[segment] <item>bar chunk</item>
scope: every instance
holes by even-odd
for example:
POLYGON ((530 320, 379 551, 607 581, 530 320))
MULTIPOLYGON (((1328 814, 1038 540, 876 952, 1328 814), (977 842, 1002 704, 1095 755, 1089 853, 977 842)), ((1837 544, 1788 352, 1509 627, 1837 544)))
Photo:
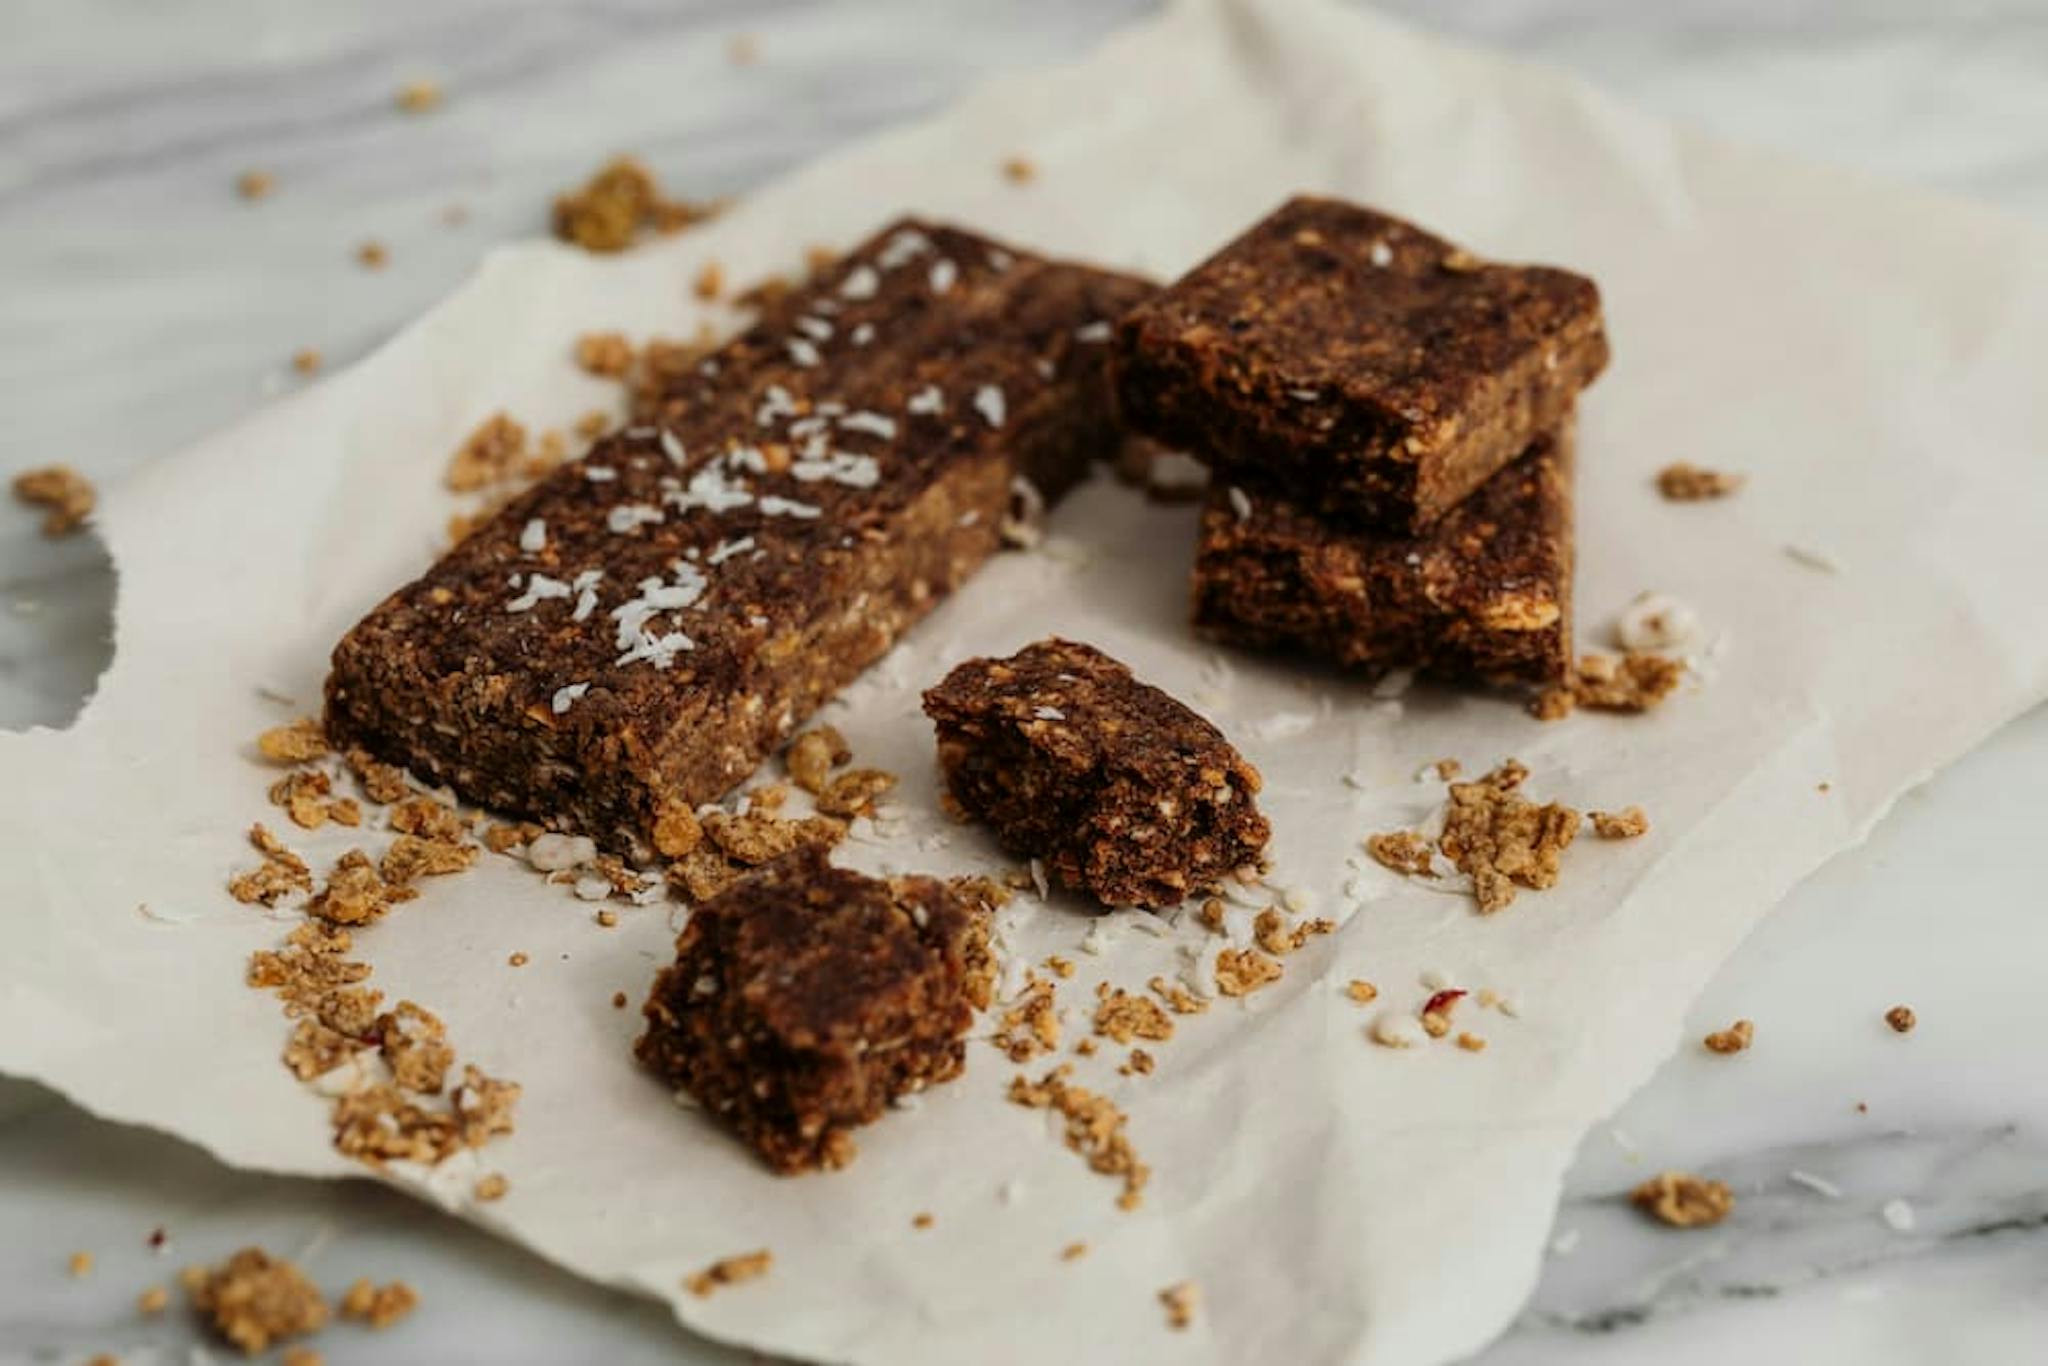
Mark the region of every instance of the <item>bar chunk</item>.
POLYGON ((1420 534, 1565 418, 1579 392, 1601 372, 1609 357, 1598 292, 1591 280, 1557 268, 1486 264, 1439 238, 1395 218, 1338 201, 1303 196, 1290 201, 1182 279, 1135 308, 1118 328, 1118 387, 1126 419, 1135 429, 1210 462, 1220 482, 1284 494, 1308 510, 1361 529, 1420 534))
POLYGON ((1271 829, 1254 801, 1262 780, 1216 728, 1163 691, 1137 680, 1126 666, 1086 644, 1049 637, 1006 659, 975 658, 960 664, 924 695, 924 708, 936 723, 940 763, 952 798, 971 816, 987 823, 1006 848, 1042 860, 1059 881, 1112 906, 1166 907, 1209 889, 1240 866, 1259 863, 1271 829))
POLYGON ((1197 632, 1221 642, 1259 649, 1293 649, 1374 674, 1408 667, 1453 680, 1500 684, 1557 685, 1569 676, 1572 654, 1572 426, 1568 421, 1418 537, 1383 537, 1335 528, 1286 499, 1217 490, 1204 510, 1193 577, 1193 618, 1197 632))
POLYGON ((986 916, 936 880, 918 876, 882 881, 829 865, 824 850, 807 846, 773 861, 695 909, 677 941, 675 962, 660 973, 643 1011, 648 1025, 635 1047, 639 1060, 670 1086, 685 1091, 779 1172, 842 1166, 854 1153, 849 1130, 877 1119, 895 1098, 954 1078, 963 1068, 965 1033, 990 990, 986 916))
POLYGON ((662 401, 662 421, 627 429, 554 473, 374 610, 337 645, 327 686, 328 733, 490 806, 588 834, 608 846, 644 855, 664 813, 718 799, 813 711, 858 674, 993 552, 1016 479, 1029 476, 1052 494, 1116 444, 1106 379, 1108 308, 1120 306, 1143 282, 1039 260, 953 228, 905 220, 879 234, 709 357, 662 401))

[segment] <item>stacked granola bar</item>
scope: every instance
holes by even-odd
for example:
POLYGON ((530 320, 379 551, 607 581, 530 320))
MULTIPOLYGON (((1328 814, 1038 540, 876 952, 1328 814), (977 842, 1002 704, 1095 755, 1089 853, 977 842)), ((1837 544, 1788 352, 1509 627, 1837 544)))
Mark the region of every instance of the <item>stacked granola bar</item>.
POLYGON ((1143 435, 1190 452, 1213 470, 1193 578, 1196 629, 1221 642, 1308 652, 1369 672, 1412 669, 1455 680, 1497 684, 1558 685, 1571 673, 1572 453, 1575 397, 1606 365, 1608 350, 1596 286, 1563 269, 1488 263, 1403 221, 1334 200, 1296 197, 1121 321, 1115 362, 1123 417, 1143 435))

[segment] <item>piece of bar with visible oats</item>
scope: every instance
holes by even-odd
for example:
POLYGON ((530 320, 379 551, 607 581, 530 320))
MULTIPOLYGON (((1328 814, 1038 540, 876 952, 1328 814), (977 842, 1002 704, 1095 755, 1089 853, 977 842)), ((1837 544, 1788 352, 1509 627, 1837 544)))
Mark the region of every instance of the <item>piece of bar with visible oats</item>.
POLYGON ((1060 882, 1111 906, 1165 907, 1212 888, 1241 867, 1259 864, 1271 829, 1255 803, 1261 777, 1216 728, 1165 692, 1137 680, 1126 665, 1085 644, 1050 637, 1004 659, 970 658, 924 694, 924 708, 937 727, 939 759, 949 792, 966 814, 989 825, 1005 848, 1039 859, 1060 882))
POLYGON ((1537 685, 1561 684, 1571 673, 1573 425, 1568 421, 1556 434, 1539 440, 1522 459, 1500 472, 1424 534, 1394 538, 1336 528, 1285 499, 1222 489, 1212 493, 1202 519, 1193 574, 1193 620, 1197 632, 1219 642, 1256 649, 1298 651, 1372 674, 1408 668, 1453 681, 1537 685))
POLYGON ((824 849, 808 846, 781 857, 695 908, 677 941, 675 959, 658 977, 645 1007, 646 1028, 634 1049, 641 1062, 668 1085, 686 1093, 781 1173, 842 1166, 854 1153, 850 1130, 877 1119, 894 1099, 957 1077, 964 1064, 964 1035, 992 988, 985 913, 936 880, 916 876, 882 880, 830 866, 824 849))
POLYGON ((693 379, 662 398, 661 421, 628 428, 549 476, 377 607, 337 645, 327 686, 327 733, 484 805, 581 832, 614 849, 677 856, 655 833, 695 829, 674 815, 723 796, 814 710, 875 660, 994 551, 1019 478, 1052 496, 1117 443, 1106 373, 1111 318, 1144 282, 1031 257, 959 229, 903 220, 772 306, 759 323, 700 362, 693 379))
POLYGON ((1119 397, 1130 427, 1210 463, 1217 483, 1277 494, 1336 523, 1391 534, 1422 533, 1561 422, 1609 359, 1599 295, 1591 279, 1557 268, 1489 263, 1401 220, 1335 200, 1302 196, 1291 200, 1185 276, 1135 308, 1120 324, 1116 362, 1119 397))

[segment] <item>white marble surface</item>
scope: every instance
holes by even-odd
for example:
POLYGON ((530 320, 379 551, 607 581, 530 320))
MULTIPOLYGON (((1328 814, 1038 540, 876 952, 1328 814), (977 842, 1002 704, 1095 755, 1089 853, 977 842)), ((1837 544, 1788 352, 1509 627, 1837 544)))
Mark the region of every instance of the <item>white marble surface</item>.
MULTIPOLYGON (((732 193, 852 136, 937 106, 984 74, 1070 53, 1146 6, 1140 0, 838 5, 591 0, 570 4, 136 4, 25 1, 0 7, 0 470, 63 458, 106 480, 235 417, 292 380, 287 357, 306 344, 343 363, 455 284, 489 243, 538 228, 547 196, 615 149, 639 150, 683 193, 732 193), (443 80, 450 104, 426 119, 395 114, 390 92, 416 74, 443 80), (279 192, 257 206, 236 199, 232 179, 250 166, 276 173, 279 192), (372 275, 352 264, 353 245, 373 235, 391 246, 391 268, 372 275), (760 63, 733 67, 724 46, 740 30, 758 35, 760 63), (680 89, 712 117, 677 118, 680 89), (451 202, 470 210, 459 228, 440 221, 451 202)), ((1732 1059, 1688 1048, 1584 1146, 1558 1220, 1558 1245, 1529 1311, 1488 1355, 1499 1362, 1800 1360, 2037 1361, 2048 1342, 2048 1072, 2038 1060, 2048 1004, 2036 981, 2048 942, 2032 860, 2048 798, 2048 711, 2035 711, 1905 801, 1869 842, 1804 885, 1728 965, 1694 1013, 1698 1033, 1744 1014, 1758 1021, 1757 1047, 1732 1059), (1658 1166, 1691 1166, 1731 1180, 1741 1201, 1731 1222, 1707 1234, 1673 1235, 1642 1224, 1618 1193, 1658 1166), (1878 1017, 1903 1000, 1923 1023, 1901 1039, 1878 1017), (1879 1210, 1903 1198, 1914 1226, 1895 1229, 1879 1210)), ((297 1251, 332 1289, 359 1274, 408 1275, 427 1296, 419 1316, 377 1340, 337 1329, 321 1342, 331 1361, 737 1360, 678 1333, 658 1310, 587 1287, 383 1191, 230 1173, 174 1141, 96 1123, 36 1089, 0 1081, 0 1361, 183 1360, 196 1339, 182 1319, 139 1320, 133 1294, 181 1264, 254 1240, 297 1251), (72 1248, 98 1254, 90 1279, 63 1274, 72 1248), (158 1225, 173 1235, 169 1257, 144 1247, 158 1225)), ((1927 4, 1471 0, 1450 13, 1410 0, 1419 18, 1577 69, 1644 102, 1726 132, 1984 198, 2048 221, 2048 12, 2035 0, 1993 0, 1937 18, 1927 4)), ((90 538, 48 544, 10 514, 0 517, 0 725, 63 724, 104 662, 109 578, 90 538)))

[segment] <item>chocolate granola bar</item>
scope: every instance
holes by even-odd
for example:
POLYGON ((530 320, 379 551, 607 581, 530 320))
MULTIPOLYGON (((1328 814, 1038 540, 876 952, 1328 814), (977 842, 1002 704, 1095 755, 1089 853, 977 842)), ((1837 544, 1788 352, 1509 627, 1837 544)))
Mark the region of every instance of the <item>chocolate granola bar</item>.
POLYGON ((677 942, 675 961, 659 975, 644 1009, 648 1027, 635 1046, 638 1059, 671 1086, 686 1092, 780 1172, 844 1165, 854 1151, 849 1130, 877 1119, 893 1099, 958 1076, 963 1066, 965 1033, 989 990, 986 917, 933 878, 906 877, 885 881, 829 866, 824 850, 809 846, 776 860, 695 909, 677 942))
POLYGON ((1212 463, 1220 482, 1285 494, 1309 510, 1364 528, 1403 534, 1421 533, 1565 418, 1578 392, 1600 373, 1609 357, 1598 293, 1590 279, 1556 268, 1487 264, 1427 232, 1383 214, 1332 200, 1304 197, 1291 200, 1179 281, 1134 309, 1118 328, 1118 385, 1126 419, 1134 428, 1212 463))
POLYGON ((1057 879, 1109 905, 1168 906, 1209 888, 1241 866, 1258 863, 1271 830, 1254 802, 1261 778, 1215 727, 1164 692, 1137 680, 1126 666, 1088 645, 1052 638, 1034 644, 1006 659, 968 659, 924 695, 924 708, 937 725, 939 759, 953 799, 972 817, 987 822, 1007 849, 1041 859, 1057 879))
POLYGON ((1415 537, 1386 537, 1337 528, 1288 500, 1225 489, 1212 493, 1201 524, 1193 582, 1194 626, 1211 639, 1252 648, 1298 650, 1371 672, 1408 667, 1455 680, 1541 685, 1563 682, 1571 668, 1572 500, 1573 430, 1569 423, 1484 484, 1427 532, 1415 537))
POLYGON ((904 221, 773 307, 761 323, 708 357, 663 402, 661 422, 629 428, 555 472, 374 610, 337 645, 326 692, 329 735, 450 786, 469 800, 583 832, 639 854, 669 813, 716 799, 745 777, 806 716, 877 658, 994 550, 1015 479, 1028 474, 1052 493, 1116 443, 1104 377, 1108 316, 1142 283, 1032 258, 963 231, 904 221))

